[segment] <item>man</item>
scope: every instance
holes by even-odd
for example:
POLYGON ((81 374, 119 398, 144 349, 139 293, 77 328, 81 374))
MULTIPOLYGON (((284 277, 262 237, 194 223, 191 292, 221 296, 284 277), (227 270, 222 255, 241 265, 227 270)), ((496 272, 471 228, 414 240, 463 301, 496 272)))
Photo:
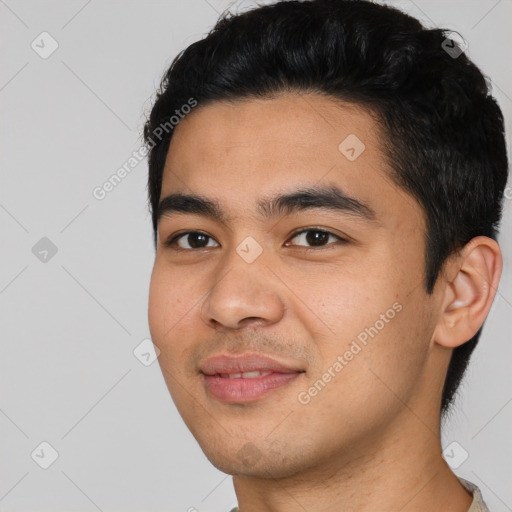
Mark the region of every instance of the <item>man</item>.
POLYGON ((451 404, 496 293, 503 263, 496 238, 507 175, 507 162, 502 115, 479 70, 441 29, 429 30, 401 11, 361 0, 314 0, 305 2, 285 1, 234 16, 224 16, 206 38, 193 44, 175 59, 165 77, 144 131, 149 153, 149 192, 156 251, 150 289, 149 324, 167 386, 182 417, 211 463, 232 476, 240 512, 283 511, 487 511, 478 487, 456 476, 441 456, 440 419, 451 404))

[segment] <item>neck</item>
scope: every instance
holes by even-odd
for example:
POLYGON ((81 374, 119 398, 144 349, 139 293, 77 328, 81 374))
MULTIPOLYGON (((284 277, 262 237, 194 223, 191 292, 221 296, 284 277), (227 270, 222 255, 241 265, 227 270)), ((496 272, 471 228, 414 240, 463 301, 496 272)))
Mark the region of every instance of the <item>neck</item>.
POLYGON ((427 416, 413 413, 411 408, 404 407, 401 414, 385 432, 380 432, 374 440, 365 439, 363 447, 350 447, 350 455, 333 454, 328 460, 322 460, 318 465, 285 478, 275 479, 241 475, 233 476, 233 482, 241 512, 287 512, 291 510, 320 510, 327 512, 356 510, 360 512, 373 512, 377 510, 396 510, 402 512, 429 512, 433 510, 449 510, 453 512, 468 512, 472 499, 442 457, 439 426, 439 416, 428 422, 421 420, 427 416))

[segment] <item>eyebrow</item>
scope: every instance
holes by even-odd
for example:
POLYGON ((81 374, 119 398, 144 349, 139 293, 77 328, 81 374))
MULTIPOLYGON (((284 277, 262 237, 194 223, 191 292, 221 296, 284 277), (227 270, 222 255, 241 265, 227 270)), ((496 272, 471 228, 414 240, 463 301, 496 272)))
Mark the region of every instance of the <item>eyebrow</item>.
MULTIPOLYGON (((300 212, 316 209, 334 211, 353 216, 369 222, 376 222, 376 213, 368 204, 349 196, 335 185, 321 187, 317 186, 302 188, 290 193, 261 199, 257 203, 257 210, 260 216, 265 220, 300 212)), ((226 224, 231 220, 216 200, 193 194, 174 193, 167 196, 160 201, 157 208, 157 224, 163 216, 168 216, 174 213, 202 215, 226 224)))

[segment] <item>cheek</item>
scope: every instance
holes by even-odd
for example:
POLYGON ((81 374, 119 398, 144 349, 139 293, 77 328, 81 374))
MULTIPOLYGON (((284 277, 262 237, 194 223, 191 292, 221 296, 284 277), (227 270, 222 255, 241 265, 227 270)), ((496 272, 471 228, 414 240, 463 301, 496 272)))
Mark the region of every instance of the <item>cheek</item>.
POLYGON ((362 264, 333 268, 326 272, 325 267, 313 273, 308 273, 308 278, 299 280, 294 292, 307 309, 298 302, 296 311, 302 311, 299 321, 308 325, 320 357, 314 371, 315 376, 331 367, 338 357, 346 354, 347 368, 339 373, 338 382, 348 378, 356 385, 365 384, 372 388, 375 377, 368 368, 380 369, 387 380, 401 379, 405 381, 419 368, 426 355, 425 334, 426 323, 420 306, 424 301, 419 286, 411 296, 410 276, 395 267, 389 254, 379 256, 367 260, 362 264), (405 357, 410 363, 404 371, 403 362, 405 357))
POLYGON ((162 352, 178 346, 189 317, 195 313, 194 305, 197 301, 197 297, 193 293, 190 280, 183 276, 183 272, 179 273, 164 269, 162 265, 156 262, 151 277, 149 293, 148 319, 152 340, 162 352), (183 283, 186 278, 187 284, 183 283))
POLYGON ((336 351, 345 350, 345 346, 355 337, 367 327, 371 326, 379 319, 379 315, 386 312, 393 304, 398 291, 393 288, 397 286, 396 282, 386 281, 382 276, 386 275, 386 271, 378 266, 382 262, 376 261, 374 265, 364 270, 357 262, 341 266, 324 266, 308 273, 307 278, 295 279, 294 293, 298 299, 298 310, 305 311, 300 321, 305 322, 307 316, 310 320, 310 328, 325 333, 325 349, 331 348, 336 351), (306 309, 300 303, 306 305, 306 309))
POLYGON ((191 339, 191 316, 197 313, 193 305, 197 303, 197 296, 192 293, 189 278, 162 265, 155 263, 150 283, 149 295, 148 320, 152 341, 160 351, 158 362, 170 393, 179 409, 187 406, 188 393, 184 393, 184 387, 183 383, 189 375, 189 370, 186 364, 190 359, 191 339))

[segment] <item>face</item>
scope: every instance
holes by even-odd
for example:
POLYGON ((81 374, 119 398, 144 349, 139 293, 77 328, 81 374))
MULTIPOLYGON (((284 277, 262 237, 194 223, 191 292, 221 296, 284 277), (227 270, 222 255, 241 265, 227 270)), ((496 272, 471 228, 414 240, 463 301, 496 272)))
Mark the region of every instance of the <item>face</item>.
POLYGON ((316 95, 286 94, 272 99, 214 103, 198 107, 178 124, 172 139, 163 175, 157 249, 150 287, 149 322, 153 341, 160 350, 159 362, 169 390, 181 416, 211 462, 227 474, 285 477, 305 469, 345 462, 367 451, 399 417, 404 404, 427 398, 420 379, 429 359, 435 322, 436 296, 427 296, 423 287, 425 218, 419 205, 391 181, 381 145, 382 136, 373 117, 365 110, 316 95))

